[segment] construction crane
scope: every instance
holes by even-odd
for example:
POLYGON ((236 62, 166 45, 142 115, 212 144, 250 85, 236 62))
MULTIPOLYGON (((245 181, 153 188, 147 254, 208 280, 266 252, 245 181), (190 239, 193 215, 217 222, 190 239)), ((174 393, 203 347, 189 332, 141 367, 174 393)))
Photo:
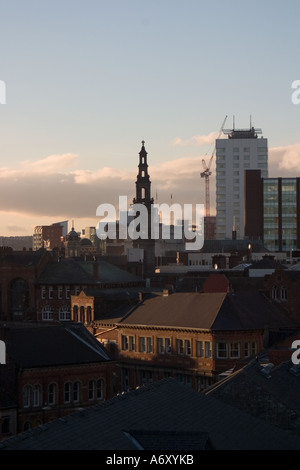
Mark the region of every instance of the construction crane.
MULTIPOLYGON (((214 149, 213 151, 209 161, 208 165, 206 165, 205 159, 202 159, 202 163, 204 171, 200 173, 201 178, 205 178, 205 212, 206 228, 207 228, 205 237, 206 239, 210 239, 211 235, 210 216, 210 197, 209 178, 211 174, 210 170, 213 159, 216 149, 216 141, 215 143, 214 149)), ((227 115, 226 115, 219 132, 217 139, 219 139, 223 131, 224 126, 227 118, 227 115)))

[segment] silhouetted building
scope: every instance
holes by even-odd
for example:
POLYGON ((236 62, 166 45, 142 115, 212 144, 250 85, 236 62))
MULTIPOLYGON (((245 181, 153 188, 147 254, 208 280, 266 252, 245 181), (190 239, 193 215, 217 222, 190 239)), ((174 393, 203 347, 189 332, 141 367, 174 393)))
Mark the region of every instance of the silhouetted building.
POLYGON ((133 246, 144 250, 144 276, 151 276, 155 270, 155 241, 151 235, 151 208, 154 202, 153 198, 151 196, 151 184, 150 177, 148 173, 147 154, 144 145, 144 141, 142 141, 142 147, 139 153, 139 159, 138 172, 136 184, 136 196, 133 200, 133 204, 141 204, 146 207, 148 215, 148 227, 140 226, 141 236, 133 241, 133 246))

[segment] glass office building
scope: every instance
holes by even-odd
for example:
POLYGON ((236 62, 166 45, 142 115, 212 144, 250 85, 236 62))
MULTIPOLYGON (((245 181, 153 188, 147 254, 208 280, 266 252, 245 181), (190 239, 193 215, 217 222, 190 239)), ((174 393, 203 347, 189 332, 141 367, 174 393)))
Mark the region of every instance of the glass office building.
POLYGON ((263 181, 263 232, 264 246, 271 251, 290 251, 299 248, 299 219, 298 215, 300 206, 299 203, 299 184, 300 178, 265 178, 263 181))

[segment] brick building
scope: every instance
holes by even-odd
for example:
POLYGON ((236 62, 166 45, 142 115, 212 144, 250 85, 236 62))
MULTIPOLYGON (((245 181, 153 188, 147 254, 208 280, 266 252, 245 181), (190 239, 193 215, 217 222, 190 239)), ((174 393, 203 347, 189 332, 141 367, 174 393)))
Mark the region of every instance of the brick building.
POLYGON ((36 312, 38 321, 68 321, 73 320, 85 323, 90 323, 93 319, 92 312, 88 309, 81 309, 77 315, 71 314, 71 302, 72 296, 77 296, 82 291, 89 289, 103 290, 103 295, 105 291, 119 289, 118 295, 133 287, 142 289, 146 282, 141 278, 101 260, 93 261, 86 261, 69 258, 56 261, 49 262, 39 277, 36 284, 36 312))
POLYGON ((44 325, 33 323, 13 323, 8 322, 0 324, 0 337, 6 344, 6 364, 0 364, 0 438, 9 436, 66 415, 77 409, 90 406, 112 397, 118 392, 118 387, 115 363, 107 351, 82 324, 54 325, 44 325))
POLYGON ((125 290, 137 286, 142 289, 146 282, 140 277, 123 270, 100 259, 96 262, 73 258, 63 259, 57 258, 50 252, 43 249, 38 251, 25 251, 16 252, 9 250, 4 250, 0 257, 0 320, 17 321, 69 321, 71 317, 71 295, 77 295, 85 288, 107 289, 116 288, 125 290))
POLYGON ((265 289, 270 299, 277 304, 294 320, 300 325, 300 300, 299 296, 300 286, 300 270, 294 269, 300 266, 295 265, 288 269, 284 269, 279 267, 270 275, 265 277, 265 289))
POLYGON ((295 328, 295 323, 287 317, 261 293, 245 292, 232 293, 228 292, 211 293, 172 293, 154 293, 140 301, 135 308, 127 309, 127 313, 120 317, 107 315, 93 323, 93 333, 103 344, 114 343, 122 370, 122 385, 124 389, 133 388, 147 382, 157 381, 168 375, 197 389, 201 390, 218 380, 219 374, 254 356, 270 344, 269 338, 275 339, 278 331, 295 328))
POLYGON ((36 319, 36 283, 38 278, 52 257, 51 253, 44 250, 40 250, 35 252, 24 250, 18 251, 4 252, 0 259, 0 319, 4 320, 19 321, 36 319))

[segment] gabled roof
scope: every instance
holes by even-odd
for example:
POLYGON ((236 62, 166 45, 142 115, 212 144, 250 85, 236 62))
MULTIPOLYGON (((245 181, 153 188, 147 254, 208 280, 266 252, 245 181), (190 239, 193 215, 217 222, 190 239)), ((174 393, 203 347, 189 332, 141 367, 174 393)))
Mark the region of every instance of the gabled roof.
POLYGON ((111 360, 109 353, 82 324, 48 325, 19 323, 18 325, 1 322, 1 326, 2 334, 5 334, 6 350, 7 354, 16 365, 22 367, 40 367, 57 366, 74 364, 101 363, 111 360))
POLYGON ((291 449, 300 450, 300 440, 283 431, 218 400, 197 391, 172 379, 166 379, 151 385, 144 386, 87 409, 79 411, 37 427, 0 443, 0 450, 129 450, 133 451, 138 449, 155 450, 157 438, 161 435, 163 441, 159 449, 169 450, 174 449, 191 449, 191 442, 194 450, 201 450, 208 440, 216 450, 270 450, 291 449), (188 433, 192 434, 190 444, 188 440, 188 433), (173 436, 173 441, 170 445, 170 436, 173 436), (138 441, 138 447, 134 440, 138 441))
POLYGON ((120 321, 120 325, 142 326, 173 327, 212 330, 247 330, 264 329, 268 326, 272 328, 296 326, 294 322, 286 317, 270 300, 258 292, 239 292, 237 293, 174 293, 166 296, 153 294, 150 298, 146 298, 142 303, 138 304, 135 310, 120 321))
POLYGON ((97 280, 94 276, 94 266, 95 262, 89 261, 83 261, 71 258, 67 258, 60 261, 52 262, 47 265, 41 274, 38 280, 38 284, 84 284, 95 285, 103 283, 125 283, 142 282, 143 279, 117 267, 105 261, 97 261, 97 280))

